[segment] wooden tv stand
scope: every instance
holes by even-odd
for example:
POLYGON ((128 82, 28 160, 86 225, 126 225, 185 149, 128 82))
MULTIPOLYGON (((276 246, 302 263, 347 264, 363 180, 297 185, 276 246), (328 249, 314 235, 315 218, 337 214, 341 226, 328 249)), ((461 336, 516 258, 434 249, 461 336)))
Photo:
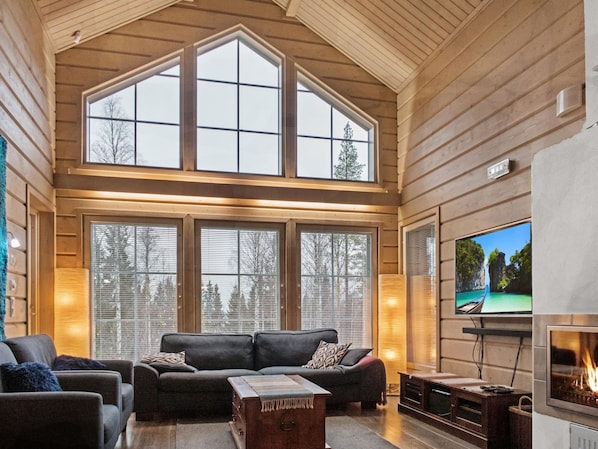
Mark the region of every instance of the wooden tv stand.
POLYGON ((508 449, 510 445, 509 414, 508 407, 517 404, 521 395, 531 395, 531 393, 519 390, 503 394, 484 391, 479 387, 490 383, 477 379, 460 377, 449 373, 406 372, 400 372, 400 401, 398 407, 399 412, 406 413, 484 449, 508 449))

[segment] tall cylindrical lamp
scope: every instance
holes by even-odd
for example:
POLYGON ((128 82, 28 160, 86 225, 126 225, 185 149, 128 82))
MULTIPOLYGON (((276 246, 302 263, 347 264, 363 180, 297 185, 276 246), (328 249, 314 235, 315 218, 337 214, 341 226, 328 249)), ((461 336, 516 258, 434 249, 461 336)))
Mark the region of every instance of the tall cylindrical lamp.
POLYGON ((89 270, 84 268, 56 268, 55 273, 55 321, 54 340, 58 354, 65 354, 83 357, 90 357, 90 351, 90 291, 89 270))
POLYGON ((388 388, 390 394, 398 390, 400 379, 398 372, 406 368, 406 292, 404 275, 396 274, 380 274, 378 279, 379 291, 379 303, 378 307, 379 315, 379 329, 378 354, 385 364, 388 388))

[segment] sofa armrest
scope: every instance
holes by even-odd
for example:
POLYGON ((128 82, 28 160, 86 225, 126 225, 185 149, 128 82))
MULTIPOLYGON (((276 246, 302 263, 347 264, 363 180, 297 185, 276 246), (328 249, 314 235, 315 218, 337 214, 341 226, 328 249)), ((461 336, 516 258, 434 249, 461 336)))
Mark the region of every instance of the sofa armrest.
POLYGON ((134 366, 134 409, 136 413, 136 420, 141 421, 153 419, 153 414, 159 412, 158 404, 159 372, 148 364, 137 362, 134 366))
POLYGON ((107 370, 116 371, 121 374, 122 382, 125 383, 133 384, 134 373, 133 366, 133 362, 129 360, 113 359, 103 359, 99 361, 105 364, 107 370))
POLYGON ((54 372, 61 386, 64 391, 75 391, 96 393, 101 395, 104 404, 112 404, 118 406, 120 410, 122 406, 121 385, 121 379, 120 374, 112 371, 86 371, 75 370, 71 371, 58 371, 54 372))
POLYGON ((99 394, 86 392, 38 392, 34 393, 0 393, 0 422, 1 448, 31 447, 25 446, 32 436, 37 440, 47 441, 48 447, 57 447, 61 443, 56 439, 64 437, 75 440, 80 448, 102 448, 104 443, 103 428, 104 424, 102 398, 99 394))
POLYGON ((384 364, 382 360, 374 356, 366 355, 359 362, 352 366, 339 365, 345 373, 360 372, 361 376, 361 380, 360 393, 362 402, 377 403, 383 405, 387 403, 386 396, 386 374, 384 364))

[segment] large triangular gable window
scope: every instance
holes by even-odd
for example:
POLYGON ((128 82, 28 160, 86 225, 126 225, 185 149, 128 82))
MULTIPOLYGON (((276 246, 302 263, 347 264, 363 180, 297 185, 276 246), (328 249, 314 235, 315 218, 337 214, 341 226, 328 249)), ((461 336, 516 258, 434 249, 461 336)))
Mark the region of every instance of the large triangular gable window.
POLYGON ((181 168, 180 137, 180 65, 178 59, 128 82, 91 96, 87 98, 87 137, 86 160, 91 163, 169 168, 181 168))

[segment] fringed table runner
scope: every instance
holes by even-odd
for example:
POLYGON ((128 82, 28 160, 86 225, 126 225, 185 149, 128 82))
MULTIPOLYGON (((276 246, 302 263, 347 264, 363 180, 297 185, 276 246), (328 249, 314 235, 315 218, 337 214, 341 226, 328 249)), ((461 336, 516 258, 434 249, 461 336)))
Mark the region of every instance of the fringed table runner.
POLYGON ((313 408, 314 401, 314 397, 313 393, 292 379, 284 375, 265 375, 263 376, 242 376, 245 381, 259 396, 261 403, 261 412, 268 412, 277 410, 296 409, 302 408, 307 409, 313 408))

